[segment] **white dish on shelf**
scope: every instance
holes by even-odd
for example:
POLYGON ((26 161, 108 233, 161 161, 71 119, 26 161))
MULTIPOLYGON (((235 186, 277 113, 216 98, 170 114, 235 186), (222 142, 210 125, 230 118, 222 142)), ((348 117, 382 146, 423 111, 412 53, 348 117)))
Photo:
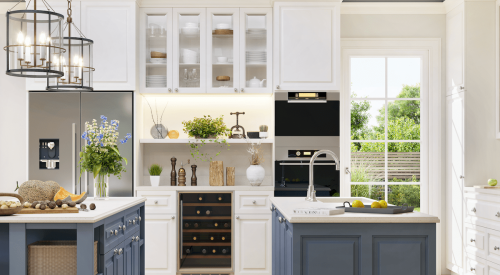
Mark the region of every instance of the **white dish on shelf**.
POLYGON ((218 23, 220 24, 216 24, 216 28, 219 29, 229 29, 230 27, 230 25, 226 23, 218 23))
POLYGON ((185 27, 181 28, 181 30, 182 34, 187 35, 195 35, 199 34, 199 28, 197 27, 185 27))
POLYGON ((188 22, 184 24, 184 27, 199 27, 199 23, 189 22, 188 22))

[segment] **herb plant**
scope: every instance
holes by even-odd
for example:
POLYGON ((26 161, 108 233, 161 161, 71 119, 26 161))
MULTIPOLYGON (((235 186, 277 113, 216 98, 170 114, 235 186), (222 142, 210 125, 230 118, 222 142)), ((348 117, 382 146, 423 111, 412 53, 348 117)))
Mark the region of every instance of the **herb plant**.
POLYGON ((157 164, 152 164, 148 169, 150 176, 160 176, 160 175, 162 172, 163 168, 157 164))
MULTIPOLYGON (((229 145, 225 139, 219 140, 219 137, 223 136, 227 136, 231 134, 231 131, 228 129, 223 121, 223 116, 217 118, 213 118, 209 115, 202 118, 195 118, 190 121, 183 121, 182 123, 184 127, 183 131, 190 137, 194 137, 198 139, 201 139, 199 143, 189 141, 190 151, 191 156, 196 160, 206 161, 210 161, 214 158, 207 153, 201 153, 200 150, 207 142, 211 142, 217 144, 223 149, 224 145, 229 149, 229 145)), ((218 151, 214 157, 218 156, 222 151, 218 151)))

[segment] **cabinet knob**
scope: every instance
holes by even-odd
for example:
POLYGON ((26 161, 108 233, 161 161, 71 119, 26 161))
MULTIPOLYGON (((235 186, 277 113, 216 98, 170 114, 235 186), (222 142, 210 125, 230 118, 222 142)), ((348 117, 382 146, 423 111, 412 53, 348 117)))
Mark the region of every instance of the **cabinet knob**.
POLYGON ((118 254, 118 249, 114 249, 114 255, 118 254))
POLYGON ((234 92, 238 92, 238 89, 236 88, 234 88, 234 92))
POLYGON ((500 212, 498 212, 494 215, 497 217, 500 217, 500 212))
POLYGON ((132 222, 135 226, 136 223, 136 220, 134 220, 136 219, 132 220, 132 222))
POLYGON ((142 219, 140 215, 139 217, 139 221, 142 221, 142 219))
POLYGON ((131 238, 133 243, 135 241, 135 237, 134 236, 131 238))
POLYGON ((475 239, 471 239, 470 242, 475 242, 475 239))
POLYGON ((127 230, 126 229, 126 225, 123 225, 123 231, 127 230))
POLYGON ((129 225, 133 223, 132 222, 131 220, 128 220, 128 223, 129 225))
POLYGON ((172 91, 171 88, 168 88, 168 92, 171 92, 172 91))
POLYGON ((241 88, 241 92, 244 92, 244 88, 241 88))
POLYGON ((465 177, 462 175, 460 175, 460 179, 464 179, 465 177))
POLYGON ((460 86, 460 90, 464 90, 466 88, 464 86, 460 86))
POLYGON ((471 267, 470 270, 471 271, 473 271, 474 273, 475 269, 476 268, 471 267))
POLYGON ((173 215, 172 214, 171 219, 175 219, 175 216, 173 215))
POLYGON ((141 239, 140 238, 139 236, 136 236, 136 240, 137 242, 141 239))
POLYGON ((118 235, 118 230, 115 230, 114 233, 116 235, 118 235))
POLYGON ((284 222, 283 221, 283 218, 282 217, 278 217, 279 224, 280 223, 284 222))
POLYGON ((113 235, 114 235, 114 231, 112 230, 110 230, 110 234, 113 235))
POLYGON ((270 211, 274 211, 272 206, 271 208, 270 206, 270 211))
POLYGON ((174 88, 176 89, 173 91, 178 92, 178 88, 174 88))
POLYGON ((280 86, 278 85, 277 84, 276 89, 280 89, 280 86))
POLYGON ((158 204, 158 200, 156 200, 155 199, 154 204, 158 204))
POLYGON ((121 255, 123 253, 123 249, 121 247, 118 252, 118 255, 121 255))
POLYGON ((256 200, 253 200, 252 203, 255 204, 256 204, 256 200))
POLYGON ((118 229, 118 230, 122 230, 124 228, 120 225, 118 229))
POLYGON ((495 245, 494 250, 500 250, 500 247, 496 246, 495 245))
POLYGON ((476 212, 476 208, 474 207, 471 211, 475 213, 476 212))
POLYGON ((236 219, 239 219, 241 217, 237 216, 236 215, 236 219))

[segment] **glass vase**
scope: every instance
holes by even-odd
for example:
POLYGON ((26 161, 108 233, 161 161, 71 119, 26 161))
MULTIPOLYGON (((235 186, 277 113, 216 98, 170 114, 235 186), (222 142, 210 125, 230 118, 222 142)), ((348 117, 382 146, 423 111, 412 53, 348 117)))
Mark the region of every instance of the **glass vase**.
POLYGON ((94 178, 94 199, 97 200, 108 200, 109 198, 109 176, 105 174, 100 174, 95 177, 94 178))

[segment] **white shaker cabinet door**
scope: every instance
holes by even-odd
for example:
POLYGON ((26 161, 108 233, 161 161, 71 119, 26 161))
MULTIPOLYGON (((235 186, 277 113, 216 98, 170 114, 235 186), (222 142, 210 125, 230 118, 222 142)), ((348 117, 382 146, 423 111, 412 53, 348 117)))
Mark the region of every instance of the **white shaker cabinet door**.
POLYGON ((136 90, 136 11, 137 7, 135 2, 123 2, 119 1, 107 2, 95 1, 97 2, 82 2, 82 31, 86 37, 94 41, 93 50, 93 62, 95 70, 94 75, 94 90, 136 90))
POLYGON ((235 250, 234 254, 235 260, 235 274, 272 274, 272 233, 271 214, 259 214, 255 215, 247 214, 237 215, 235 222, 235 250))
POLYGON ((340 90, 340 3, 306 3, 298 2, 286 3, 276 2, 274 9, 274 25, 275 29, 274 44, 274 89, 279 90, 340 90))
POLYGON ((160 274, 164 275, 169 274, 176 274, 177 246, 176 220, 174 215, 161 215, 152 214, 146 215, 145 228, 145 270, 146 274, 160 274))
POLYGON ((447 204, 447 232, 446 237, 447 247, 446 252, 447 264, 447 268, 457 273, 459 273, 464 266, 463 261, 463 212, 464 204, 463 197, 464 175, 464 93, 460 93, 447 97, 447 143, 447 155, 447 165, 446 169, 447 177, 447 196, 446 200, 447 204))

